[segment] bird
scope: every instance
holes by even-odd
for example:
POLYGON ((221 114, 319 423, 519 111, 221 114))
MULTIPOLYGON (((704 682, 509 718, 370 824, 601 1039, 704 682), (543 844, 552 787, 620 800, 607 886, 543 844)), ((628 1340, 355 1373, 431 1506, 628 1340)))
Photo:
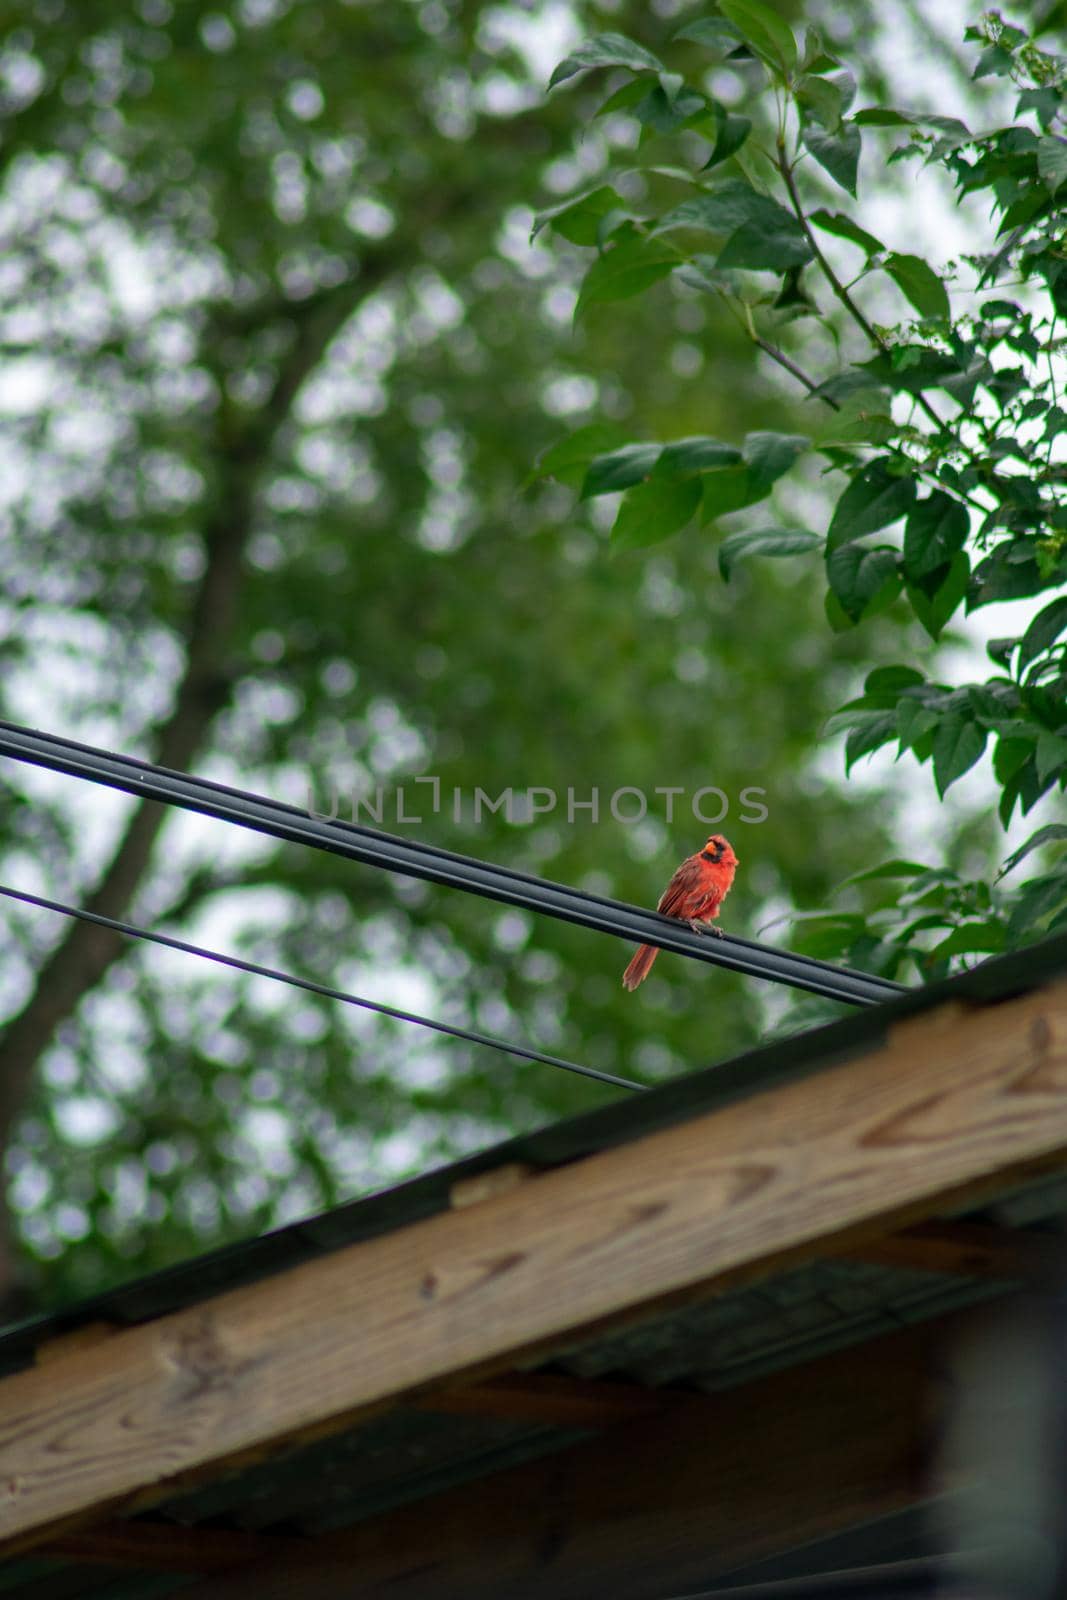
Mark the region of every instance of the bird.
MULTIPOLYGON (((702 849, 684 860, 674 873, 657 906, 659 912, 687 923, 694 931, 721 934, 722 930, 711 925, 731 886, 739 861, 727 839, 718 833, 709 837, 702 849)), ((657 947, 645 944, 639 947, 623 974, 622 984, 629 991, 634 990, 646 977, 659 953, 657 947)))

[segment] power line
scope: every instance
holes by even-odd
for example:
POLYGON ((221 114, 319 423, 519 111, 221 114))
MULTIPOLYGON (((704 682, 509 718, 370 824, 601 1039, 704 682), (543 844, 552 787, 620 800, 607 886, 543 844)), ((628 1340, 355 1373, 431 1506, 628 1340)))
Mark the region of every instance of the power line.
POLYGON ((283 840, 299 843, 388 871, 436 883, 689 957, 856 1005, 876 1004, 906 991, 903 984, 729 935, 712 939, 675 920, 616 901, 357 824, 324 819, 292 805, 18 725, 0 722, 0 753, 141 797, 192 810, 283 840))
POLYGON ((609 1073, 475 1031, 437 1021, 266 966, 206 948, 184 940, 0 884, 0 895, 76 919, 111 929, 127 936, 155 943, 254 975, 278 981, 307 991, 505 1053, 542 1063, 625 1089, 643 1091, 648 1086, 609 1073))

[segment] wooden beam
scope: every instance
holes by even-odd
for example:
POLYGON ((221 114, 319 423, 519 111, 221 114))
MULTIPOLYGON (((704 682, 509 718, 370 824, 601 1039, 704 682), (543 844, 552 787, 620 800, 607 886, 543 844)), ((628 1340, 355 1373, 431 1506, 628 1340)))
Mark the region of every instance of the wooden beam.
POLYGON ((1067 1236, 972 1222, 951 1220, 926 1222, 852 1247, 840 1253, 849 1258, 891 1267, 1004 1282, 1059 1284, 1067 1280, 1067 1236))
MULTIPOLYGON (((413 1409, 436 1413, 481 1417, 559 1427, 599 1430, 661 1415, 683 1407, 692 1417, 703 1405, 711 1422, 716 1403, 707 1396, 681 1390, 655 1390, 635 1384, 573 1378, 565 1375, 513 1372, 479 1384, 437 1390, 418 1397, 413 1409)), ((150 1570, 203 1573, 264 1561, 272 1564, 282 1558, 302 1558, 308 1554, 308 1543, 301 1539, 236 1531, 179 1526, 168 1522, 137 1519, 86 1527, 35 1547, 34 1553, 53 1559, 150 1570)))
POLYGON ((673 1407, 700 1405, 703 1397, 682 1391, 648 1388, 637 1384, 573 1378, 565 1375, 534 1373, 509 1373, 481 1383, 444 1388, 420 1395, 411 1402, 415 1409, 443 1413, 487 1417, 567 1428, 586 1428, 597 1430, 644 1418, 661 1415, 673 1407))
POLYGON ((472 1204, 479 1204, 517 1187, 535 1175, 535 1170, 526 1163, 511 1162, 461 1180, 452 1185, 449 1192, 449 1202, 452 1207, 459 1209, 472 1204))
POLYGON ((236 1530, 180 1526, 163 1522, 117 1521, 71 1533, 49 1542, 33 1552, 49 1559, 81 1564, 175 1573, 204 1574, 261 1563, 272 1564, 281 1560, 305 1560, 313 1547, 311 1539, 266 1535, 236 1530))
POLYGON ((912 1328, 697 1402, 688 1414, 682 1410, 412 1504, 314 1542, 306 1557, 199 1584, 182 1594, 194 1600, 357 1600, 376 1594, 395 1600, 529 1600, 649 1600, 704 1589, 721 1573, 921 1503, 932 1491, 927 1472, 958 1331, 978 1324, 980 1312, 912 1328))
POLYGON ((55 1336, 38 1344, 33 1352, 36 1365, 44 1365, 60 1357, 65 1357, 76 1351, 87 1349, 112 1337, 122 1329, 120 1324, 102 1321, 94 1321, 55 1336))
POLYGON ((896 1024, 881 1048, 531 1179, 500 1195, 361 1242, 0 1380, 0 1539, 36 1540, 131 1501, 139 1505, 247 1452, 263 1455, 300 1437, 337 1428, 428 1387, 486 1376, 607 1328, 910 1223, 971 1197, 994 1193, 1036 1171, 1067 1165, 1067 982, 974 1011, 946 1005, 896 1024))

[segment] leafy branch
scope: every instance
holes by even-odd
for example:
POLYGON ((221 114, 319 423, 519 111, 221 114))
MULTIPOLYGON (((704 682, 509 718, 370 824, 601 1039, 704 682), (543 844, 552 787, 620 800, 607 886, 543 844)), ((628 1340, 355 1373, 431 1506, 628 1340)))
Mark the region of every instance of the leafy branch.
MULTIPOLYGON (((644 169, 651 184, 664 172, 689 192, 661 211, 637 213, 612 180, 555 207, 534 225, 594 254, 581 285, 576 315, 647 292, 667 280, 723 300, 756 346, 833 414, 805 436, 758 431, 738 441, 701 437, 654 443, 637 440, 605 453, 599 425, 583 429, 544 454, 539 469, 579 488, 581 497, 621 494, 611 542, 628 549, 652 546, 694 524, 720 535, 720 570, 728 582, 742 558, 822 552, 829 624, 840 632, 886 611, 914 618, 935 643, 953 618, 1002 601, 1033 599, 1036 610, 1024 632, 989 644, 994 673, 982 683, 940 684, 913 666, 878 668, 829 726, 845 735, 846 767, 889 743, 931 768, 939 796, 990 752, 1003 826, 1067 782, 1067 541, 1064 379, 1057 321, 1067 315, 1067 139, 1063 135, 1066 65, 991 12, 966 34, 981 50, 974 76, 1008 78, 1018 89, 1015 124, 976 135, 958 119, 879 105, 851 112, 855 81, 813 28, 799 44, 791 28, 761 0, 721 0, 721 15, 690 22, 675 36, 679 46, 729 62, 750 84, 744 114, 727 107, 641 45, 614 33, 584 43, 556 68, 550 87, 597 67, 622 76, 600 110, 637 118, 643 140, 677 138, 684 164, 644 169), (905 133, 889 162, 918 158, 949 173, 961 200, 984 191, 997 226, 986 251, 964 259, 974 279, 967 290, 918 256, 892 250, 849 212, 832 212, 806 198, 799 168, 809 159, 854 202, 863 137, 873 128, 905 133), (846 479, 825 531, 751 523, 725 529, 720 520, 750 511, 811 454, 846 479), (804 279, 813 266, 874 353, 818 375, 792 351, 793 331, 807 320, 835 329, 804 279), (893 282, 915 315, 888 328, 874 323, 852 291, 877 272, 893 282), (838 271, 821 235, 861 250, 864 264, 850 279, 838 271), (935 391, 956 411, 944 418, 930 397, 935 391), (760 146, 757 127, 773 129, 773 150, 760 146), (753 180, 758 166, 770 175, 770 189, 753 180)), ((1035 851, 1047 866, 1013 893, 911 863, 882 908, 824 915, 819 951, 895 973, 916 965, 924 975, 1067 924, 1067 859, 1054 860, 1067 830, 1043 827, 1004 865, 1001 878, 1035 851)), ((848 892, 870 897, 875 876, 848 892)))

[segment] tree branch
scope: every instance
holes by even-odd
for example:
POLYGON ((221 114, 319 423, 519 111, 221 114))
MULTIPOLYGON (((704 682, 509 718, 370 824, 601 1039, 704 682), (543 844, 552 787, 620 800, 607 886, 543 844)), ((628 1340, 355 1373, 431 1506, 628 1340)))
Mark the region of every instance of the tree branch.
MULTIPOLYGON (((186 637, 185 667, 168 720, 158 729, 153 759, 178 770, 190 768, 219 710, 228 702, 233 684, 224 661, 238 613, 246 550, 253 529, 257 484, 276 434, 289 418, 295 398, 331 342, 362 299, 388 278, 397 265, 395 251, 383 252, 371 267, 314 301, 285 308, 297 325, 296 343, 282 361, 271 393, 255 415, 226 439, 224 413, 220 413, 220 478, 218 495, 204 534, 207 559, 191 608, 186 637)), ((27 1096, 35 1067, 59 1025, 73 1014, 85 995, 98 983, 125 947, 121 936, 107 929, 76 922, 46 959, 25 1008, 7 1025, 0 1054, 0 1142, 6 1143, 27 1096)), ((93 893, 84 901, 87 909, 113 917, 123 914, 143 879, 168 809, 145 801, 135 808, 93 893)), ((14 1277, 11 1246, 0 1217, 0 1298, 14 1277)))
POLYGON ((880 351, 885 348, 883 342, 841 281, 824 254, 806 216, 798 193, 790 164, 785 153, 784 139, 779 139, 778 146, 777 164, 787 190, 794 212, 817 262, 832 290, 853 319, 862 330, 875 348, 880 351))
MULTIPOLYGON (((823 252, 804 212, 791 167, 785 152, 784 139, 779 138, 777 148, 777 164, 789 196, 792 207, 815 259, 832 290, 848 313, 865 334, 874 349, 880 353, 885 353, 887 346, 839 278, 823 252)), ((802 371, 789 363, 789 359, 757 339, 757 344, 807 386, 815 387, 802 371)), ((947 424, 921 392, 914 395, 918 404, 939 431, 947 431, 947 424)), ((967 493, 950 491, 941 483, 936 483, 939 489, 984 514, 988 510, 967 493)))
MULTIPOLYGON (((782 351, 761 336, 753 335, 755 345, 787 371, 805 387, 809 394, 814 395, 820 387, 801 367, 782 351)), ((834 410, 840 410, 839 402, 824 394, 816 396, 834 410)))
MULTIPOLYGON (((833 292, 852 318, 864 333, 876 351, 883 353, 886 348, 885 343, 839 278, 823 252, 805 214, 796 186, 791 165, 786 157, 784 140, 778 140, 777 163, 788 193, 794 212, 817 262, 833 292)), ((918 394, 918 402, 929 418, 941 430, 946 424, 923 395, 918 394)))

